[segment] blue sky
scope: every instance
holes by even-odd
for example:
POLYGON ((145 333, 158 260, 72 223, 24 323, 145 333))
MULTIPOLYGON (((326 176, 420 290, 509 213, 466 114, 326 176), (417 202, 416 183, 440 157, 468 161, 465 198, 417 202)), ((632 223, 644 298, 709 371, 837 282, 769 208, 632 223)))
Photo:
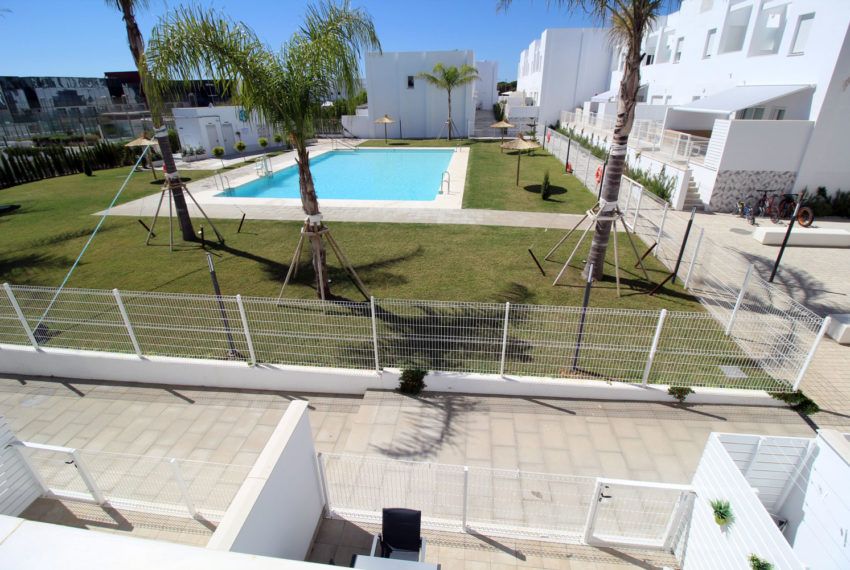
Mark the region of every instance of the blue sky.
MULTIPOLYGON (((578 27, 595 25, 582 12, 571 14, 555 8, 547 9, 546 0, 515 0, 507 14, 496 11, 496 0, 353 0, 353 4, 367 9, 373 16, 384 51, 408 51, 450 49, 473 49, 477 59, 496 59, 499 63, 499 79, 516 80, 516 68, 520 52, 547 27, 578 27)), ((11 11, 0 15, 0 39, 3 55, 0 59, 0 75, 19 75, 102 76, 103 72, 133 69, 120 14, 101 0, 0 0, 0 7, 11 11)), ((300 24, 306 0, 203 0, 196 3, 206 6, 212 6, 249 25, 271 46, 278 47, 300 24)), ((139 24, 146 38, 158 17, 180 1, 149 0, 149 8, 139 13, 139 24)))

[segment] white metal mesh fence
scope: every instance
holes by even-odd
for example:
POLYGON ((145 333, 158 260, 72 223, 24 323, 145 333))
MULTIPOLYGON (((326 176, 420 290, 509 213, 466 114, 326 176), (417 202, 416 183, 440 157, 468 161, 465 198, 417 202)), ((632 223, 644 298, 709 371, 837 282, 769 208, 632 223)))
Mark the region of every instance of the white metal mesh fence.
POLYGON ((609 482, 594 477, 395 460, 382 457, 324 454, 319 455, 330 516, 379 524, 384 507, 404 507, 421 511, 423 528, 448 531, 474 531, 496 536, 576 543, 583 543, 589 528, 596 538, 616 542, 621 538, 649 546, 673 548, 686 518, 679 510, 688 494, 681 486, 634 482, 609 482))
POLYGON ((9 286, 0 301, 0 343, 28 345, 30 333, 40 348, 65 348, 130 353, 149 355, 240 361, 256 363, 368 369, 415 367, 434 371, 497 374, 694 386, 789 390, 799 376, 814 343, 819 319, 795 311, 795 306, 760 305, 762 296, 773 290, 753 278, 733 320, 736 292, 719 284, 708 313, 652 311, 622 309, 382 299, 364 303, 200 295, 64 289, 57 297, 54 288, 9 286), (24 318, 22 323, 14 307, 17 302, 24 318))
POLYGON ((157 514, 181 517, 198 514, 211 521, 220 521, 250 471, 251 466, 84 450, 25 443, 20 448, 33 468, 47 487, 60 497, 98 501, 98 494, 113 506, 157 514))

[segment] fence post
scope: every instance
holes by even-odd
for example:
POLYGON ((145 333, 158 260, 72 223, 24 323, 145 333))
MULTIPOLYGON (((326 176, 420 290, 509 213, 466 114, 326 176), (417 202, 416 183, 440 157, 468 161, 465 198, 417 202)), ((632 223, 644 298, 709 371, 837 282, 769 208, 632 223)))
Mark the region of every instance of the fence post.
POLYGON ((750 264, 745 275, 742 285, 725 332, 726 336, 730 336, 737 313, 743 301, 753 270, 753 265, 750 264))
POLYGON ((624 215, 628 213, 630 209, 633 189, 633 182, 629 179, 629 184, 627 196, 627 201, 624 209, 623 212, 624 215))
POLYGON ((325 471, 322 452, 318 452, 316 457, 321 489, 325 505, 325 509, 326 513, 330 514, 330 503, 327 479, 325 471))
POLYGON ((827 316, 824 320, 810 349, 798 374, 793 386, 794 391, 798 390, 805 374, 814 356, 817 349, 831 322, 831 316, 827 316))
POLYGON ((95 500, 99 505, 103 505, 106 503, 106 499, 92 477, 90 472, 85 463, 80 455, 78 450, 74 449, 71 453, 72 459, 83 481, 95 500))
POLYGON ((642 386, 646 387, 648 383, 648 380, 659 342, 663 326, 667 313, 667 309, 662 309, 660 312, 659 317, 649 353, 644 370, 642 380, 642 386))
POLYGON ((14 295, 9 283, 4 283, 3 287, 16 314, 25 332, 33 347, 37 350, 39 350, 39 345, 14 295))
POLYGON ((246 341, 249 350, 250 360, 250 365, 254 367, 257 363, 256 355, 248 324, 247 314, 240 294, 236 294, 236 299, 246 341))
POLYGON ((632 231, 636 233, 638 219, 640 211, 641 204, 644 191, 644 188, 641 186, 639 190, 639 193, 635 211, 633 224, 632 231))
POLYGON ((665 225, 668 209, 669 203, 665 202, 660 223, 656 241, 655 253, 655 257, 658 258, 661 246, 661 242, 663 235, 663 230, 665 225))
POLYGON ((176 459, 174 458, 170 458, 169 463, 172 469, 172 473, 178 488, 184 501, 188 511, 193 518, 198 518, 198 513, 194 504, 189 495, 188 487, 183 477, 176 459))
POLYGON ((469 479, 469 467, 464 465, 463 472, 463 498, 462 521, 462 527, 463 531, 467 531, 468 509, 469 479))
POLYGON ((371 295, 370 300, 371 319, 374 355, 375 367, 376 373, 380 374, 381 372, 379 358, 379 350, 377 333, 375 297, 371 295))
POLYGON ((689 286, 690 279, 695 265, 700 248, 704 233, 704 228, 701 228, 697 241, 686 276, 684 283, 684 288, 687 290, 689 286))
POLYGON ((114 297, 132 345, 138 358, 142 358, 142 352, 138 342, 121 297, 119 290, 115 287, 112 291, 114 297))
POLYGON ((505 306, 504 323, 503 328, 502 343, 500 363, 500 375, 504 375, 505 370, 507 342, 509 319, 510 303, 506 301, 505 306))

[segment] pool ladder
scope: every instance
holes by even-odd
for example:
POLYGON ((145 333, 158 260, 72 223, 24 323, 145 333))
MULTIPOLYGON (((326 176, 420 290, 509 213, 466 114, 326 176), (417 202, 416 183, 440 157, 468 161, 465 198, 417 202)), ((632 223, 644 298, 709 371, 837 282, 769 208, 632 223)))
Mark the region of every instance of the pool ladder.
POLYGON ((232 189, 228 178, 220 173, 216 173, 213 177, 216 187, 219 192, 224 192, 232 189))
POLYGON ((440 194, 450 195, 451 191, 451 177, 449 171, 443 171, 441 177, 440 194), (444 188, 446 189, 444 193, 444 188))

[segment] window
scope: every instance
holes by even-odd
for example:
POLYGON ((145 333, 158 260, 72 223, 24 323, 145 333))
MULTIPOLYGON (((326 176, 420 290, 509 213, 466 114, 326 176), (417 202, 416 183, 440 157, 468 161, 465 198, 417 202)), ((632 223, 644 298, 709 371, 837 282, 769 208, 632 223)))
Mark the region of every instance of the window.
POLYGON ((710 58, 715 51, 716 46, 717 34, 717 28, 708 30, 705 44, 703 58, 710 58))
POLYGON ((790 55, 799 55, 804 53, 805 47, 808 39, 815 14, 812 13, 802 15, 799 17, 796 30, 792 44, 790 55))
POLYGON ((773 119, 776 120, 783 120, 785 116, 786 110, 783 108, 775 108, 773 111, 773 119))
POLYGON ((654 105, 661 105, 662 103, 663 97, 659 95, 653 95, 651 98, 651 104, 654 105))
POLYGON ((720 53, 736 52, 743 49, 744 44, 752 10, 752 5, 730 10, 726 18, 720 49, 720 53))
POLYGON ((702 0, 700 12, 705 12, 711 10, 713 7, 713 0, 702 0))
POLYGON ((759 120, 763 119, 765 109, 762 107, 757 107, 753 108, 748 108, 738 112, 738 118, 744 120, 759 120))
POLYGON ((409 89, 413 89, 414 87, 414 76, 407 76, 407 88, 409 89))
POLYGON ((682 50, 684 39, 684 37, 679 37, 676 42, 676 45, 673 62, 676 63, 680 62, 682 54, 682 50))
POLYGON ((654 61, 654 55, 652 54, 646 54, 645 60, 645 64, 648 65, 652 65, 654 61))

